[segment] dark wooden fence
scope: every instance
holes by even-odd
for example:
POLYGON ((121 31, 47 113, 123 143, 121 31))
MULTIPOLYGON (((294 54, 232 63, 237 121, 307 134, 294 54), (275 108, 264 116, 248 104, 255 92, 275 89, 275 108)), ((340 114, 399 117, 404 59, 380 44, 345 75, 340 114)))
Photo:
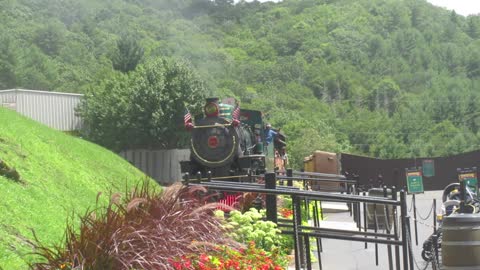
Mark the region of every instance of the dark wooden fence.
POLYGON ((454 182, 458 182, 457 177, 457 168, 468 168, 475 167, 480 168, 480 151, 474 151, 457 155, 447 157, 427 158, 395 159, 384 160, 367 157, 348 154, 341 154, 340 159, 342 174, 355 174, 359 176, 359 181, 360 185, 380 186, 381 185, 394 186, 402 188, 406 185, 406 180, 405 169, 409 168, 422 166, 423 160, 434 160, 435 175, 431 177, 423 177, 424 186, 425 190, 441 190, 450 183, 454 182))

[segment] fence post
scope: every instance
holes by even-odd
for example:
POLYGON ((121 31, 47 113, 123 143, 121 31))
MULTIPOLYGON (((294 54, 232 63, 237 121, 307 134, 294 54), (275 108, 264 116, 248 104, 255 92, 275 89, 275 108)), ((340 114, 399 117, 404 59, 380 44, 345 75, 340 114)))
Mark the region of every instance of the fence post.
MULTIPOLYGON (((287 169, 286 172, 286 176, 289 177, 293 177, 293 169, 289 168, 291 169, 287 169)), ((292 179, 288 179, 287 182, 287 186, 291 186, 289 187, 293 186, 293 181, 292 179)))
POLYGON ((417 219, 417 215, 416 210, 417 212, 416 204, 416 200, 415 193, 413 193, 412 196, 412 200, 414 215, 414 221, 415 237, 415 241, 417 247, 418 245, 418 236, 417 219))
POLYGON ((400 192, 401 209, 401 213, 400 217, 401 221, 402 244, 403 262, 403 269, 405 270, 409 270, 408 250, 407 227, 407 217, 406 219, 407 213, 406 194, 403 188, 400 192))
POLYGON ((413 253, 413 244, 410 244, 412 243, 411 226, 411 220, 410 216, 407 216, 408 239, 408 243, 410 243, 409 247, 409 261, 410 269, 413 270, 414 270, 413 253))
POLYGON ((190 177, 188 172, 184 174, 184 182, 186 186, 189 186, 190 177))
MULTIPOLYGON (((277 199, 276 195, 266 195, 266 217, 268 221, 271 221, 275 223, 278 223, 277 212, 277 199)), ((265 188, 268 189, 276 189, 276 174, 274 173, 266 173, 265 176, 265 188)))
POLYGON ((437 221, 436 223, 437 218, 436 205, 436 200, 434 197, 433 202, 433 220, 434 234, 438 233, 437 232, 437 221))
POLYGON ((304 266, 303 259, 303 253, 304 255, 303 248, 303 242, 302 242, 300 237, 299 236, 299 227, 301 224, 301 202, 297 196, 292 196, 293 211, 293 230, 295 257, 295 269, 298 270, 302 267, 304 266))
POLYGON ((461 200, 460 203, 460 213, 465 213, 465 205, 467 192, 466 191, 465 181, 460 181, 461 200))
MULTIPOLYGON (((387 234, 390 234, 391 231, 390 230, 391 221, 390 216, 389 205, 384 205, 385 213, 386 218, 385 221, 387 225, 385 227, 387 234)), ((387 251, 389 270, 393 270, 392 252, 392 248, 391 245, 388 245, 387 247, 387 251)), ((388 198, 388 191, 387 186, 383 186, 383 192, 384 198, 388 198)), ((386 238, 389 239, 390 241, 390 238, 386 238)))
MULTIPOLYGON (((377 206, 375 202, 373 205, 373 207, 374 229, 375 235, 378 231, 378 227, 377 214, 377 206)), ((379 264, 378 244, 379 243, 375 243, 375 263, 377 267, 379 264)), ((377 239, 377 236, 375 236, 375 239, 377 239)))
MULTIPOLYGON (((397 222, 398 215, 396 206, 393 207, 394 235, 394 239, 397 240, 399 239, 398 232, 398 220, 397 222)), ((395 245, 395 258, 396 270, 400 270, 400 250, 398 245, 395 245)), ((397 191, 395 186, 392 186, 392 200, 397 201, 397 191)))
MULTIPOLYGON (((367 226, 368 228, 367 219, 367 206, 365 202, 363 202, 363 214, 364 228, 364 232, 367 232, 367 226)), ((368 242, 365 242, 365 249, 369 248, 368 247, 368 242)), ((363 196, 366 197, 366 193, 367 192, 363 191, 363 196)), ((367 238, 366 234, 365 237, 366 238, 367 238)))

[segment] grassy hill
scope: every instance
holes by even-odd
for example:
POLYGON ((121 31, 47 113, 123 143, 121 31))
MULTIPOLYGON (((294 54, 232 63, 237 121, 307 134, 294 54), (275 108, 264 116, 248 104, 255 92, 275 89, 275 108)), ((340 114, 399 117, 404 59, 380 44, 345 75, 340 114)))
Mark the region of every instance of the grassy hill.
MULTIPOLYGON (((94 206, 98 192, 109 193, 109 191, 126 191, 126 185, 131 186, 145 179, 145 175, 120 157, 113 153, 99 146, 54 130, 23 117, 12 111, 0 108, 0 157, 8 166, 17 170, 20 175, 21 181, 16 181, 0 175, 0 266, 4 269, 27 269, 26 262, 32 258, 29 247, 22 239, 26 238, 32 239, 32 228, 40 240, 47 243, 58 243, 62 239, 66 221, 73 211, 77 213, 82 213, 89 207, 94 206)), ((105 194, 101 198, 105 203, 108 199, 105 194)))

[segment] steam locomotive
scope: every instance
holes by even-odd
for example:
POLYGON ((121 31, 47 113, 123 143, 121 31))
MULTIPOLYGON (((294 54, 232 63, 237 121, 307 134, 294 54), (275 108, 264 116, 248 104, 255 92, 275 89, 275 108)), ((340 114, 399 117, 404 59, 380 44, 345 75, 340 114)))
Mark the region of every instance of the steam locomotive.
MULTIPOLYGON (((204 178, 210 170, 212 177, 221 177, 225 176, 263 173, 267 169, 272 169, 279 164, 269 162, 278 154, 280 149, 275 149, 274 144, 278 147, 278 143, 267 145, 265 127, 261 111, 240 109, 237 102, 233 99, 227 99, 220 102, 218 98, 208 98, 204 107, 204 115, 196 116, 194 122, 185 123, 187 128, 191 133, 190 151, 191 150, 190 160, 180 162, 182 173, 190 173, 190 175, 197 175, 199 171, 204 178)), ((280 133, 279 141, 283 142, 286 138, 280 133)), ((285 144, 280 150, 284 151, 285 144)))

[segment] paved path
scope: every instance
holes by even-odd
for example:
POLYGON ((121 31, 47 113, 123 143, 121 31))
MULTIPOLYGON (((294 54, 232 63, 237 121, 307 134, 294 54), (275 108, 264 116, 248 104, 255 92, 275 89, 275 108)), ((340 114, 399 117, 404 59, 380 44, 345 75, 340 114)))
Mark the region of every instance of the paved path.
MULTIPOLYGON (((388 270, 387 245, 378 244, 378 248, 379 254, 378 259, 379 265, 377 266, 375 260, 375 244, 368 244, 368 248, 365 250, 365 244, 361 242, 327 239, 322 239, 323 249, 321 257, 323 270, 372 270, 376 269, 383 270, 388 270)), ((413 217, 413 208, 409 214, 412 218, 412 240, 414 257, 417 264, 413 270, 421 269, 425 269, 425 262, 421 259, 422 244, 433 232, 433 219, 432 214, 427 221, 421 221, 421 217, 426 218, 432 206, 433 197, 437 199, 437 213, 440 213, 441 203, 441 191, 434 191, 416 195, 417 215, 417 220, 420 220, 423 224, 418 223, 418 247, 415 243, 413 217)), ((336 226, 348 227, 350 228, 355 227, 353 219, 348 213, 333 213, 327 214, 326 221, 330 222, 336 226)), ((407 204, 410 210, 411 204, 411 196, 407 196, 407 204)), ((320 269, 318 262, 313 264, 313 269, 320 269)), ((392 247, 392 253, 395 248, 392 247)), ((393 264, 395 270, 395 262, 393 264)), ((431 267, 426 268, 431 270, 431 267)))

